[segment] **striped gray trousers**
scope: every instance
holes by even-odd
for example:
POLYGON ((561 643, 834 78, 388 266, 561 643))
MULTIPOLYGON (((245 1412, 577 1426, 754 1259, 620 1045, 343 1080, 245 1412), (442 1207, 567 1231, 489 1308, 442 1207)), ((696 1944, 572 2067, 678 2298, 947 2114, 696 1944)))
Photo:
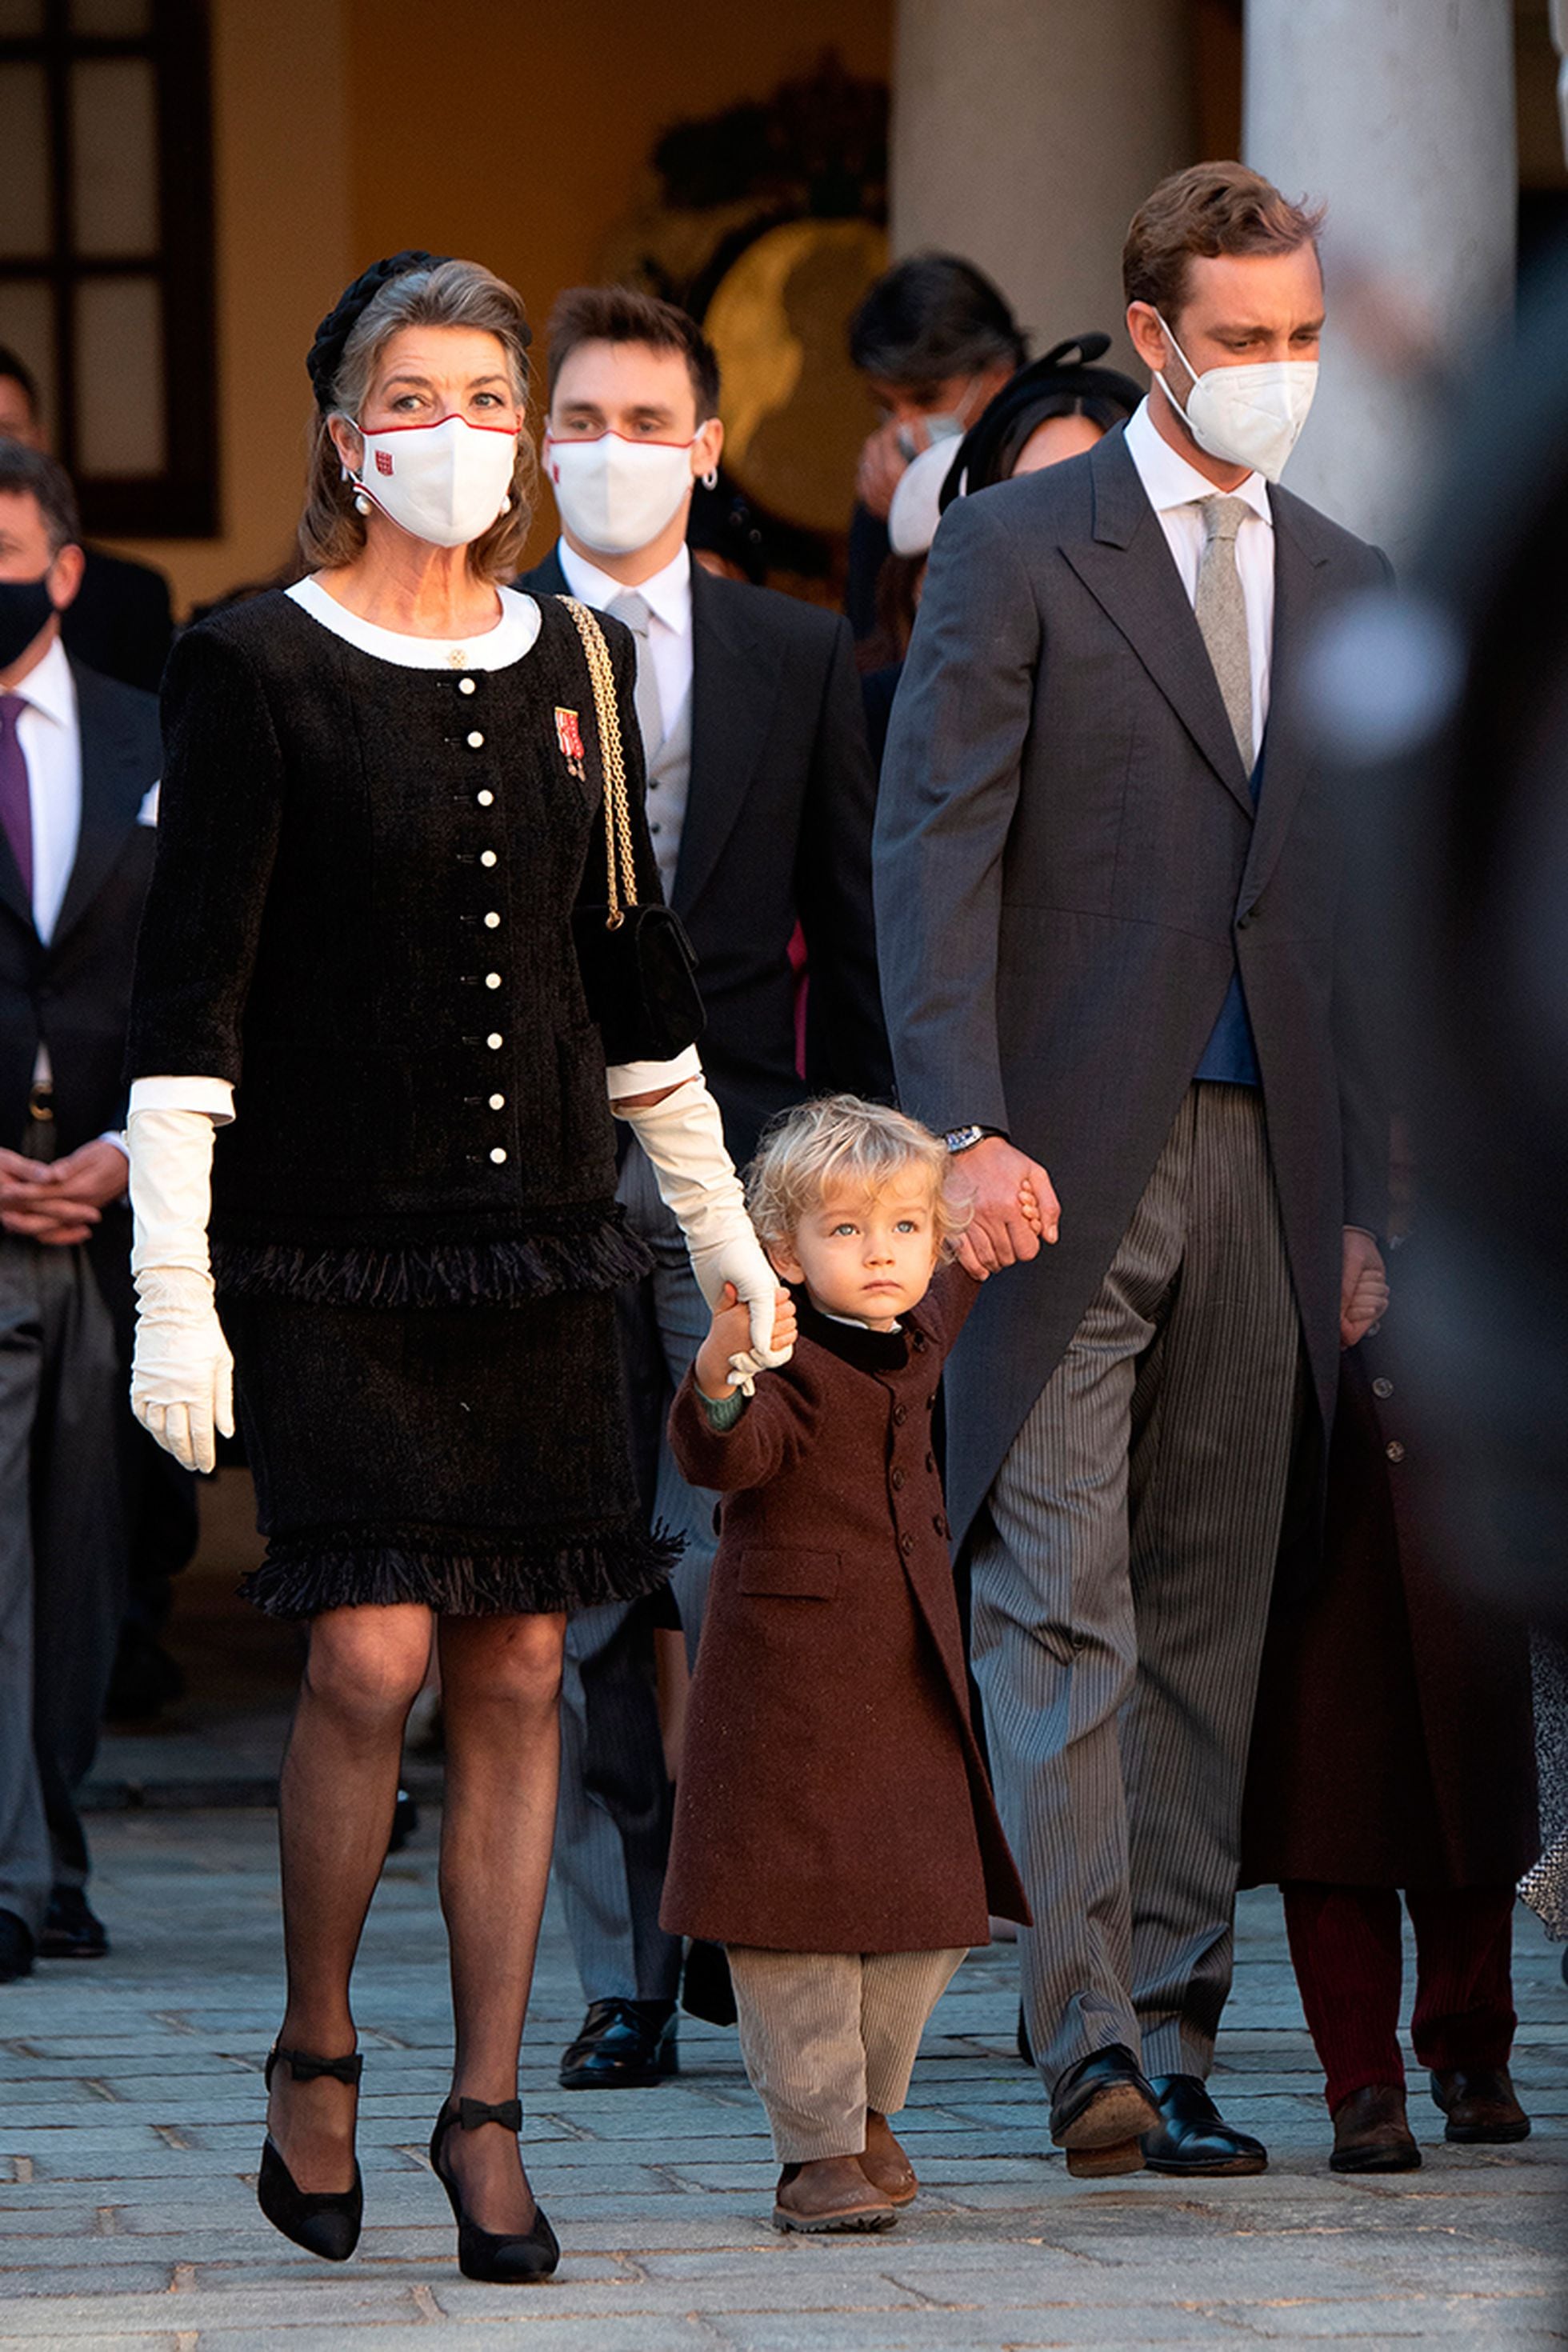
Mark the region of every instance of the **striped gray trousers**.
POLYGON ((1193 1086, 1093 1305, 1010 1450, 990 1494, 973 1557, 973 1648, 999 1805, 1037 1924, 1020 1937, 1026 2022, 1047 2087, 1094 2049, 1117 2042, 1140 2053, 1146 2073, 1206 2075, 1231 1974, 1240 1800, 1304 1360, 1258 1090, 1206 1083, 1193 1086))

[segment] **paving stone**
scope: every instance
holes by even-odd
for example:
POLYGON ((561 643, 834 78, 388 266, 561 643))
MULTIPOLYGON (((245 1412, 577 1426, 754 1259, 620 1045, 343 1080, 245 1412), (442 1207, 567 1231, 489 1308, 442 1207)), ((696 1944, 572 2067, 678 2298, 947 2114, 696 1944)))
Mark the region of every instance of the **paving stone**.
POLYGON ((716 2319, 712 2324, 731 2352, 1037 2352, 1037 2347, 1095 2345, 1146 2349, 1151 2346, 1257 2343, 1257 2337, 1202 2312, 1181 2313, 1152 2305, 1107 2313, 1080 2305, 1037 2313, 1023 2326, 1016 2314, 992 2313, 978 2307, 957 2314, 943 2310, 896 2315, 872 2312, 822 2315, 788 2312, 716 2319))
POLYGON ((1042 2352, 1049 2346, 1216 2347, 1266 2343, 1568 2345, 1553 2294, 1568 2157, 1568 2015, 1553 1953, 1521 1915, 1519 2080, 1538 2119, 1535 2137, 1517 2149, 1448 2149, 1416 2076, 1411 2109, 1427 2160, 1415 2175, 1349 2182, 1327 2172, 1328 2126, 1272 1894, 1243 1899, 1237 1981, 1215 2083, 1226 2110, 1268 2139, 1272 2168, 1254 2180, 1075 2182, 1048 2142, 1043 2085, 1016 2058, 1016 1954, 999 1948, 969 1961, 929 2033, 901 2129, 922 2176, 922 2198, 884 2238, 784 2239, 769 2227, 776 2167, 731 2034, 683 2023, 683 2073, 647 2093, 563 2094, 555 2068, 583 2010, 558 1918, 547 1920, 523 2077, 530 2170, 566 2248, 559 2280, 539 2290, 497 2290, 458 2278, 450 2219, 420 2151, 449 2077, 450 2031, 431 1839, 401 1856, 373 1912, 355 1988, 368 2063, 361 2142, 370 2210, 358 2256, 343 2268, 315 2263, 268 2229, 253 2200, 264 2099, 259 2063, 276 2031, 280 1984, 272 1824, 264 1814, 105 1816, 97 1825, 98 1898, 116 1947, 92 1971, 58 1968, 0 1990, 0 2347, 82 2352, 473 2352, 527 2323, 526 2352, 1042 2352))

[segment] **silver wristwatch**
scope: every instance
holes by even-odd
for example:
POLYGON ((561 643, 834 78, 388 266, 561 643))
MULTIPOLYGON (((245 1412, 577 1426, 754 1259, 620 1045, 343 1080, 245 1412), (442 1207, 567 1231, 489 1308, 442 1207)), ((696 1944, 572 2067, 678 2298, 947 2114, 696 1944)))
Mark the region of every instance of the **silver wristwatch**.
POLYGON ((981 1140, 994 1136, 1008 1140, 1005 1131, 994 1127, 978 1124, 970 1124, 948 1130, 943 1138, 948 1153, 956 1155, 972 1148, 981 1140))

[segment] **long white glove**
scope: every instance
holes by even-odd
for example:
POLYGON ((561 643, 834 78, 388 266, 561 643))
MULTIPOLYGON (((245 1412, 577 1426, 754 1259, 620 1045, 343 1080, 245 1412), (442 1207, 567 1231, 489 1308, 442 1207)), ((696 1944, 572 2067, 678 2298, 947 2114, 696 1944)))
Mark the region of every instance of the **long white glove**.
POLYGON ((701 1076, 679 1084, 658 1103, 639 1108, 615 1102, 616 1114, 628 1123, 654 1168, 660 1195, 680 1223, 696 1278, 710 1308, 720 1306, 726 1284, 731 1284, 749 1310, 751 1347, 747 1357, 733 1360, 742 1372, 787 1362, 791 1350, 775 1351, 770 1347, 779 1280, 747 1216, 742 1190, 724 1142, 720 1111, 701 1076))
POLYGON ((216 1433, 233 1435, 233 1362, 216 1310, 208 1248, 214 1121, 204 1110, 132 1108, 127 1129, 134 1232, 132 1265, 139 1304, 131 1392, 132 1411, 142 1426, 188 1469, 209 1471, 216 1465, 216 1433))

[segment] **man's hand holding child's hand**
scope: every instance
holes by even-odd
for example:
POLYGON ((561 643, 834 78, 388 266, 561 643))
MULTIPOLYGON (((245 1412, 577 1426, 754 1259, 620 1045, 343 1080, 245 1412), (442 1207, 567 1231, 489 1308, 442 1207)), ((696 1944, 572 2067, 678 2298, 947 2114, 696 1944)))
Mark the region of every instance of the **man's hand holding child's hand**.
MULTIPOLYGON (((714 1310, 710 1332, 696 1358, 695 1381, 700 1394, 715 1402, 729 1397, 738 1386, 749 1385, 749 1373, 745 1381, 737 1378, 733 1367, 737 1359, 748 1359, 751 1341, 750 1309, 739 1302, 734 1284, 725 1284, 721 1305, 714 1310)), ((780 1286, 775 1295, 775 1310, 771 1347, 783 1354, 793 1349, 797 1336, 795 1308, 789 1291, 780 1286)))
POLYGON ((957 1261, 974 1280, 984 1281, 998 1268, 1033 1260, 1044 1244, 1057 1242, 1061 1211, 1047 1172, 1001 1136, 988 1136, 959 1156, 949 1179, 954 1199, 970 1206, 970 1222, 958 1239, 957 1261))

